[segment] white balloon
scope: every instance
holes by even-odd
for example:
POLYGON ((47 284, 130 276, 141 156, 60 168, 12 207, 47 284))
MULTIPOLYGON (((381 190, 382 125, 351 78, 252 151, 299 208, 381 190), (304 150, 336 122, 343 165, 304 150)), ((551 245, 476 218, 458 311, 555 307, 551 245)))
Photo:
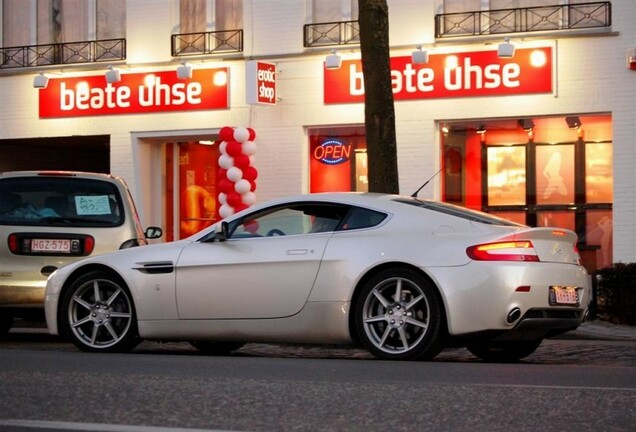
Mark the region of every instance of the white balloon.
POLYGON ((242 179, 243 175, 243 173, 241 169, 237 167, 232 167, 227 170, 227 174, 226 175, 229 180, 233 182, 236 182, 242 179))
POLYGON ((225 204, 226 205, 222 205, 219 210, 219 214, 222 218, 226 218, 234 214, 234 208, 230 207, 229 205, 225 204))
POLYGON ((218 201, 223 205, 227 204, 227 196, 226 194, 221 192, 218 196, 218 201))
POLYGON ((252 141, 246 141, 246 142, 242 144, 242 153, 249 156, 252 155, 256 152, 256 146, 254 142, 252 141))
POLYGON ((234 140, 239 142, 242 143, 246 142, 249 138, 249 131, 244 127, 236 127, 234 130, 234 140))
POLYGON ((226 154, 222 154, 219 158, 218 162, 221 167, 228 170, 234 166, 234 159, 226 154))
POLYGON ((226 148, 228 143, 226 141, 222 141, 219 146, 219 150, 221 154, 227 154, 226 152, 226 148))
POLYGON ((250 182, 244 179, 240 179, 242 180, 237 181, 234 186, 236 192, 242 195, 248 192, 250 192, 251 186, 250 182))
POLYGON ((256 194, 252 191, 242 194, 242 202, 246 205, 250 206, 256 203, 256 194))

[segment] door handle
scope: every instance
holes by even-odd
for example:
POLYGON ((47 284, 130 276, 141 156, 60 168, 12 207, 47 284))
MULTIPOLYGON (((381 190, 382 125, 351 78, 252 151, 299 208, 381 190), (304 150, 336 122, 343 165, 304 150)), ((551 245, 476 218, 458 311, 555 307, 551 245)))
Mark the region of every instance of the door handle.
POLYGON ((308 251, 307 249, 289 249, 291 250, 287 250, 286 253, 288 255, 305 255, 309 252, 308 251))

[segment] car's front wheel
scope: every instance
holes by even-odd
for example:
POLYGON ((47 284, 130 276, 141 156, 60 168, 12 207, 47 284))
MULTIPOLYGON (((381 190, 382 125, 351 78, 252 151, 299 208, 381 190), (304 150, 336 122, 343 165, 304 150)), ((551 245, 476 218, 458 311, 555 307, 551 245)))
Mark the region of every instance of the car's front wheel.
POLYGON ((92 352, 123 352, 131 350, 140 342, 138 335, 135 312, 130 293, 123 280, 114 274, 104 271, 93 271, 77 279, 64 293, 61 302, 60 317, 60 324, 63 334, 82 350, 92 352))
POLYGON ((467 344, 466 348, 474 355, 485 361, 492 362, 516 362, 534 353, 541 343, 542 339, 537 340, 519 341, 491 342, 475 342, 467 344))
POLYGON ((384 359, 406 360, 419 359, 432 359, 443 349, 442 341, 443 317, 441 301, 435 287, 426 279, 415 271, 407 269, 389 269, 381 272, 374 276, 364 285, 355 305, 355 321, 358 334, 362 343, 374 356, 384 359))

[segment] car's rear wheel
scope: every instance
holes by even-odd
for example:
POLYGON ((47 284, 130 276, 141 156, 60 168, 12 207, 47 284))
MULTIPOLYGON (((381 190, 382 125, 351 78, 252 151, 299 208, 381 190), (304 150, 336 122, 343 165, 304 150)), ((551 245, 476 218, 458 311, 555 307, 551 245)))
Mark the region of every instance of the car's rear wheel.
POLYGON ((127 287, 121 278, 111 273, 104 271, 93 271, 77 279, 64 294, 62 298, 60 313, 60 324, 63 334, 71 340, 81 350, 92 352, 123 352, 131 350, 140 342, 138 335, 135 310, 127 287))
POLYGON ((9 332, 13 325, 13 317, 10 315, 3 315, 1 316, 0 317, 0 336, 4 336, 9 333, 9 332))
POLYGON ((229 354, 234 351, 239 349, 245 344, 238 342, 219 342, 197 341, 190 341, 191 345, 204 354, 209 355, 225 355, 229 354))
POLYGON ((537 340, 521 341, 489 342, 475 342, 467 344, 466 348, 474 355, 485 361, 492 362, 516 362, 534 353, 541 343, 542 339, 537 340))
POLYGON ((355 320, 357 332, 362 343, 374 356, 384 359, 408 360, 417 359, 432 359, 443 349, 442 340, 443 318, 441 301, 435 287, 426 279, 415 271, 407 269, 389 269, 381 272, 374 276, 364 285, 355 305, 355 320))

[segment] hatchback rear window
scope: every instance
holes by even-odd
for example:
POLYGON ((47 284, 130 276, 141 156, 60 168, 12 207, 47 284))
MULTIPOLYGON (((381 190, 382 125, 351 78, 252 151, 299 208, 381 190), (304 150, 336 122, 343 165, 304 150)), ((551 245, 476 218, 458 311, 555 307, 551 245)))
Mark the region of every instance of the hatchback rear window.
POLYGON ((517 223, 484 213, 442 202, 420 200, 416 198, 401 198, 394 201, 403 203, 454 216, 476 222, 493 225, 508 226, 523 226, 517 223))
POLYGON ((34 177, 8 178, 0 180, 0 224, 5 225, 38 226, 112 227, 121 225, 124 221, 122 199, 116 186, 110 182, 90 179, 85 179, 74 177, 55 177, 38 176, 34 177))

